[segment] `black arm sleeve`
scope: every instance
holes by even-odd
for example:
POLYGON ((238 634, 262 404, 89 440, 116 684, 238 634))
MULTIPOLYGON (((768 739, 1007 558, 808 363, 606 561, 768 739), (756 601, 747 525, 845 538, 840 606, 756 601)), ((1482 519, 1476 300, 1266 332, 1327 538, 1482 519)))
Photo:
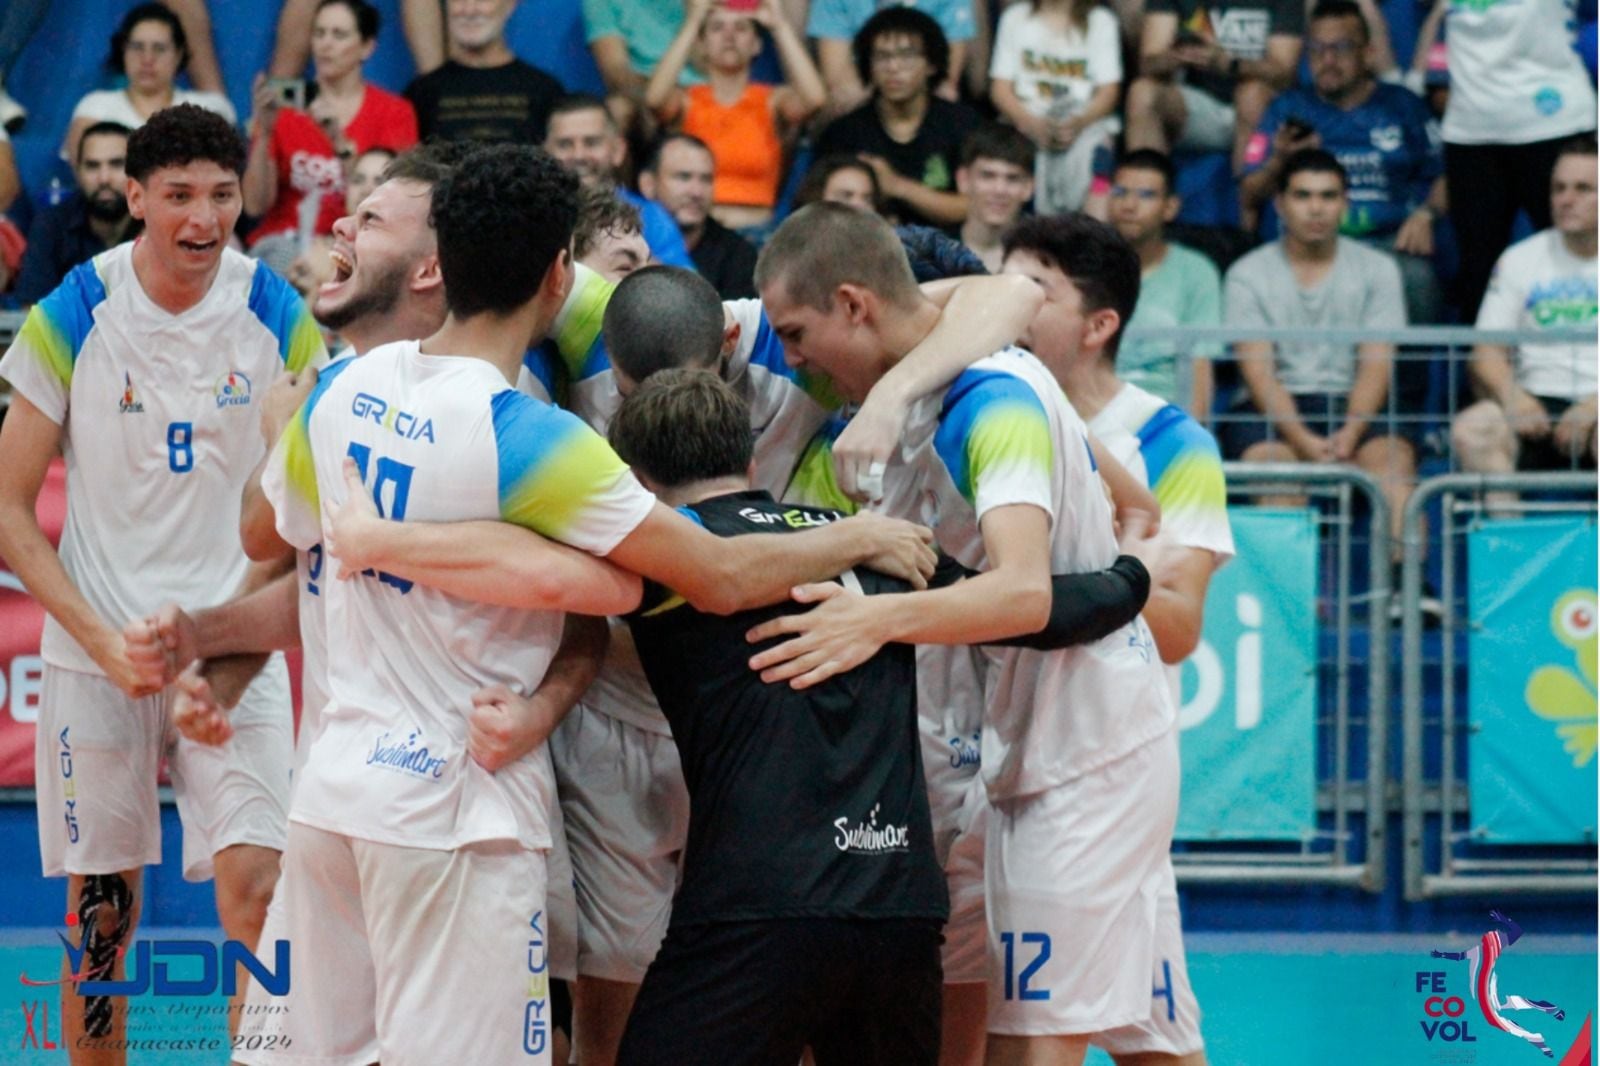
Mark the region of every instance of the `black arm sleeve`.
POLYGON ((1108 570, 1079 574, 1057 575, 1052 578, 1052 601, 1049 621, 1040 632, 993 643, 1004 646, 1023 647, 1039 650, 1054 650, 1098 640, 1131 622, 1143 608, 1150 593, 1150 574, 1136 557, 1123 555, 1108 570))

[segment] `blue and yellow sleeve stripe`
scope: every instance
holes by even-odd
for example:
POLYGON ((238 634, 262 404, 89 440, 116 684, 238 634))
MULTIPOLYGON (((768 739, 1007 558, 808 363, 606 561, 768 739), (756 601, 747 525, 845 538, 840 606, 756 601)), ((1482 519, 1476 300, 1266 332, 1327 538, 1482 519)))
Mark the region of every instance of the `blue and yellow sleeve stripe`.
POLYGON ((975 505, 980 485, 987 479, 1006 476, 1048 477, 1055 459, 1048 418, 1040 399, 1023 380, 1007 373, 968 369, 948 390, 935 439, 935 447, 962 496, 975 505))
POLYGON ((604 440, 577 417, 510 389, 496 395, 493 401, 494 432, 498 450, 499 509, 501 518, 555 540, 568 541, 588 510, 628 473, 628 468, 604 440))

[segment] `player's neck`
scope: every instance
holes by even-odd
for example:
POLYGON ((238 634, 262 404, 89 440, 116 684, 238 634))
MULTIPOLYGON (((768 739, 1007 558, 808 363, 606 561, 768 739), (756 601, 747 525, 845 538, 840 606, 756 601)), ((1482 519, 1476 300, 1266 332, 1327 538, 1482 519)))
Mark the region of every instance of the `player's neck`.
POLYGON ((202 275, 185 276, 177 274, 160 261, 152 245, 146 240, 140 240, 134 246, 131 257, 136 279, 145 293, 155 305, 172 315, 180 315, 205 299, 220 267, 220 258, 202 275))
POLYGON ((689 506, 720 496, 748 492, 751 488, 748 477, 739 475, 700 480, 669 488, 659 488, 657 494, 661 501, 671 507, 689 506))
POLYGON ((421 341, 419 351, 426 355, 476 358, 489 363, 502 373, 509 383, 514 385, 531 338, 542 337, 548 323, 536 301, 531 301, 504 315, 483 312, 464 319, 451 313, 437 332, 421 341))
POLYGON ((883 368, 885 373, 925 340, 940 321, 941 309, 918 293, 916 307, 905 311, 891 310, 878 325, 887 355, 883 368))
POLYGON ((1081 353, 1076 364, 1055 374, 1058 381, 1078 415, 1086 422, 1092 420, 1120 391, 1123 383, 1117 378, 1112 363, 1097 352, 1092 355, 1081 353))

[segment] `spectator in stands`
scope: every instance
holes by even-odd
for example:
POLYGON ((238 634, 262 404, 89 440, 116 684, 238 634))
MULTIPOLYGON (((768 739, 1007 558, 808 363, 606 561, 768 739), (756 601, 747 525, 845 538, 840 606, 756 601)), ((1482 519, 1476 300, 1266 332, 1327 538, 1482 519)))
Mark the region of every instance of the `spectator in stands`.
MULTIPOLYGON (((356 215, 360 204, 382 182, 385 169, 398 154, 386 148, 374 146, 357 157, 350 168, 343 195, 344 215, 356 215)), ((333 243, 331 235, 318 235, 306 250, 293 260, 285 277, 302 295, 310 299, 315 292, 332 274, 332 265, 329 256, 333 243)))
MULTIPOLYGON (((644 111, 644 92, 652 71, 656 70, 685 18, 684 0, 581 0, 586 39, 606 89, 606 103, 620 129, 631 130, 644 111)), ((683 73, 684 82, 697 83, 701 80, 699 72, 689 69, 683 73)))
POLYGON ((1574 50, 1571 0, 1525 0, 1521 3, 1451 4, 1446 17, 1450 95, 1443 126, 1451 215, 1460 249, 1460 305, 1464 316, 1475 316, 1494 263, 1508 243, 1518 208, 1526 212, 1536 231, 1550 227, 1549 179, 1561 145, 1574 135, 1596 129, 1596 94, 1582 60, 1574 50))
MULTIPOLYGON (((1128 323, 1129 328, 1218 327, 1222 322, 1221 278, 1215 265, 1203 254, 1166 238, 1165 227, 1176 218, 1182 204, 1174 189, 1174 167, 1169 156, 1151 149, 1137 149, 1126 154, 1116 166, 1110 196, 1111 223, 1136 251, 1141 265, 1141 285, 1135 310, 1128 323)), ((1118 377, 1168 401, 1186 408, 1197 421, 1209 422, 1213 386, 1212 359, 1219 351, 1213 344, 1193 346, 1131 338, 1121 343, 1116 368, 1118 377)))
POLYGON ((1117 16, 1094 0, 1032 0, 1007 7, 999 21, 990 68, 990 96, 997 110, 1036 145, 1035 210, 1041 214, 1056 214, 1088 208, 1088 213, 1103 219, 1113 139, 1121 127, 1115 114, 1120 99, 1122 75, 1121 48, 1117 16), (1101 174, 1095 175, 1096 159, 1102 161, 1101 174))
POLYGON ((698 138, 682 133, 667 135, 639 177, 642 194, 664 207, 676 221, 697 271, 715 287, 723 300, 756 297, 752 275, 758 252, 751 243, 721 224, 710 212, 715 178, 715 162, 710 148, 698 138))
POLYGON ((960 239, 984 264, 991 273, 998 273, 1003 259, 1002 237, 1017 221, 1034 193, 1034 146, 1018 129, 991 122, 976 129, 962 146, 961 165, 957 171, 957 187, 968 200, 967 217, 960 230, 960 239))
POLYGON ((1293 87, 1274 99, 1248 144, 1240 186, 1241 204, 1254 214, 1272 197, 1285 160, 1298 149, 1319 147, 1333 153, 1350 176, 1349 207, 1341 232, 1394 253, 1405 281, 1409 322, 1427 325, 1441 320, 1441 291, 1433 263, 1433 226, 1447 206, 1441 147, 1436 126, 1425 104, 1414 93, 1398 85, 1378 81, 1369 62, 1371 42, 1367 20, 1354 0, 1322 0, 1312 12, 1306 47, 1314 89, 1293 87))
POLYGON ((558 80, 516 57, 505 40, 505 27, 517 0, 445 0, 448 58, 442 66, 413 80, 404 93, 415 110, 422 139, 468 140, 538 144, 544 140, 551 109, 564 91, 558 80))
MULTIPOLYGON (((818 62, 829 94, 829 112, 837 116, 865 104, 872 92, 873 79, 856 57, 856 38, 878 10, 887 5, 881 0, 812 0, 806 32, 817 41, 818 62)), ((948 58, 933 87, 936 94, 949 102, 958 100, 960 75, 976 33, 973 0, 899 0, 904 6, 921 10, 938 23, 948 48, 948 58)))
POLYGON ((580 196, 579 211, 573 233, 573 254, 576 261, 588 267, 609 281, 616 282, 650 262, 651 252, 642 234, 640 213, 633 205, 616 195, 614 190, 602 184, 584 186, 580 196))
MULTIPOLYGON (((1451 430, 1455 451, 1463 470, 1494 473, 1596 466, 1597 350, 1594 344, 1527 343, 1513 350, 1503 345, 1477 344, 1470 362, 1471 379, 1484 399, 1461 412, 1451 430)), ((1549 192, 1554 226, 1513 245, 1501 255, 1475 321, 1480 330, 1584 330, 1593 335, 1597 314, 1597 157, 1593 136, 1569 141, 1557 154, 1549 192)))
POLYGON ((784 148, 797 130, 825 103, 825 90, 801 36, 779 11, 776 0, 757 0, 753 12, 732 9, 716 0, 689 0, 685 20, 646 86, 644 103, 660 123, 696 137, 709 146, 715 158, 714 214, 723 225, 742 230, 763 225, 772 219, 783 171, 784 148), (786 82, 778 86, 751 81, 751 68, 762 47, 758 24, 772 35, 786 82), (679 87, 680 76, 693 50, 698 49, 707 81, 685 89, 679 87))
POLYGON ((314 19, 312 47, 316 70, 315 94, 304 110, 282 106, 275 86, 264 77, 256 79, 251 149, 241 188, 246 212, 262 219, 246 240, 251 252, 285 276, 308 236, 328 234, 345 209, 346 170, 362 152, 380 147, 397 154, 417 143, 417 118, 408 100, 363 81, 362 65, 376 49, 380 14, 367 0, 320 0, 314 19), (305 203, 308 197, 316 197, 316 209, 305 203))
MULTIPOLYGON (((1235 348, 1245 388, 1222 435, 1229 454, 1251 462, 1352 462, 1379 479, 1390 508, 1393 545, 1399 550, 1404 504, 1414 482, 1416 462, 1412 447, 1383 413, 1390 391, 1394 344, 1375 340, 1355 345, 1315 341, 1287 342, 1240 341, 1235 348)), ((1348 205, 1346 172, 1326 150, 1310 149, 1294 154, 1284 164, 1276 206, 1285 231, 1283 237, 1244 256, 1227 272, 1224 290, 1225 325, 1238 328, 1399 329, 1407 325, 1400 271, 1390 256, 1339 234, 1339 223, 1348 205)))
POLYGON ((964 222, 967 201, 953 186, 961 145, 980 120, 974 111, 933 94, 932 88, 944 82, 950 68, 950 48, 937 22, 919 10, 890 5, 871 17, 854 39, 854 53, 859 76, 873 87, 869 101, 825 127, 816 145, 817 154, 854 153, 873 168, 890 213, 902 222, 950 227, 964 222))
POLYGON ((9 136, 2 125, 0 127, 0 214, 8 210, 21 191, 21 184, 14 153, 9 136))
POLYGON ((1139 47, 1139 77, 1130 85, 1127 98, 1126 148, 1131 149, 1230 151, 1236 172, 1243 162, 1245 144, 1273 96, 1293 82, 1299 60, 1304 19, 1304 0, 1240 0, 1214 4, 1206 0, 1150 0, 1139 47))
POLYGON ((824 201, 842 203, 879 214, 883 214, 883 198, 876 170, 853 155, 837 154, 819 158, 806 173, 796 193, 794 206, 796 210, 813 202, 824 201))
POLYGON ((223 116, 231 123, 237 121, 233 105, 220 92, 178 89, 174 82, 179 73, 185 70, 190 60, 188 37, 178 17, 164 3, 141 3, 126 14, 112 36, 106 65, 113 74, 127 77, 125 88, 90 92, 80 99, 74 110, 60 154, 65 160, 77 159, 77 142, 88 127, 102 121, 116 122, 132 130, 141 127, 153 113, 178 103, 192 103, 223 116))
POLYGON ((75 164, 77 195, 34 216, 14 295, 22 305, 32 305, 56 288, 71 268, 132 236, 137 229, 129 214, 125 191, 126 181, 124 170, 129 129, 114 123, 99 123, 88 128, 79 140, 79 152, 75 164))
POLYGON ((677 223, 661 205, 621 185, 621 172, 627 156, 627 144, 603 100, 586 94, 573 94, 559 99, 552 109, 544 147, 561 163, 576 173, 585 186, 600 184, 615 186, 616 194, 634 206, 640 212, 643 234, 656 261, 693 270, 693 265, 677 223))

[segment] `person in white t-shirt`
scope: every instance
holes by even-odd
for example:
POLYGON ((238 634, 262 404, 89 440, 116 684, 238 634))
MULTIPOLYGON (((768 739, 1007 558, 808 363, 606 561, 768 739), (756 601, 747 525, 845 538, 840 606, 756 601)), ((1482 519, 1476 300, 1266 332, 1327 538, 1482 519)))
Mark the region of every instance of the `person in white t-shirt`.
MULTIPOLYGON (((1453 441, 1462 470, 1505 474, 1513 470, 1545 470, 1596 466, 1597 348, 1591 343, 1525 343, 1515 348, 1482 342, 1474 347, 1469 368, 1475 386, 1485 398, 1460 412, 1451 428, 1453 441)), ((1478 329, 1516 331, 1594 331, 1597 319, 1597 160, 1593 136, 1568 141, 1559 152, 1551 179, 1549 196, 1554 225, 1508 248, 1500 257, 1475 322, 1478 329)))
POLYGON ((1113 140, 1120 127, 1116 115, 1122 80, 1121 46, 1117 18, 1110 9, 1087 0, 1032 0, 1007 7, 999 20, 990 67, 990 91, 997 110, 1036 144, 1035 208, 1042 215, 1084 209, 1103 218, 1113 140), (1095 174, 1095 162, 1101 162, 1101 173, 1095 174))
MULTIPOLYGON (((278 659, 251 685, 234 717, 235 737, 225 749, 205 747, 171 735, 171 690, 145 680, 129 658, 121 627, 174 599, 204 605, 233 594, 248 577, 233 527, 242 488, 264 451, 258 430, 259 395, 282 370, 302 371, 327 359, 320 334, 297 294, 267 269, 224 246, 240 211, 243 144, 226 121, 191 104, 163 110, 129 139, 126 166, 130 213, 145 223, 144 236, 83 263, 33 309, 0 367, 14 394, 0 439, 0 552, 48 614, 35 769, 44 875, 68 877, 67 910, 82 931, 85 975, 106 980, 118 969, 140 907, 142 866, 161 861, 158 769, 165 756, 184 826, 184 877, 195 881, 215 875, 219 916, 229 937, 255 948, 284 842, 292 743, 287 669, 278 659), (69 513, 58 553, 46 540, 33 511, 40 483, 55 454, 66 457, 69 513)), ((63 1028, 75 1059, 122 1035, 122 1011, 107 997, 82 997, 63 993, 63 1028)))
MULTIPOLYGON (((1200 641, 1206 593, 1213 573, 1234 554, 1220 453, 1211 434, 1178 407, 1118 378, 1116 360, 1122 331, 1139 297, 1141 265, 1135 248, 1109 226, 1080 215, 1029 219, 1007 235, 1003 270, 1035 279, 1045 292, 1047 301, 1022 342, 1048 367, 1090 429, 1119 461, 1152 489, 1161 508, 1160 553, 1152 571, 1152 589, 1143 614, 1168 673, 1174 703, 1179 699, 1178 668, 1200 641)), ((1121 1061, 1202 1066, 1205 1061, 1197 1004, 1187 973, 1175 878, 1167 860, 1160 883, 1151 983, 1154 994, 1149 1018, 1095 1035, 1090 1039, 1121 1061)), ((1169 742, 1178 743, 1175 725, 1169 742)))
POLYGON ((1548 184, 1557 151, 1567 138, 1596 129, 1596 92, 1574 44, 1575 17, 1572 0, 1524 0, 1514 3, 1449 3, 1445 21, 1451 93, 1442 126, 1450 215, 1460 247, 1459 304, 1464 315, 1475 317, 1495 261, 1509 241, 1518 211, 1525 211, 1537 231, 1550 225, 1548 184))

